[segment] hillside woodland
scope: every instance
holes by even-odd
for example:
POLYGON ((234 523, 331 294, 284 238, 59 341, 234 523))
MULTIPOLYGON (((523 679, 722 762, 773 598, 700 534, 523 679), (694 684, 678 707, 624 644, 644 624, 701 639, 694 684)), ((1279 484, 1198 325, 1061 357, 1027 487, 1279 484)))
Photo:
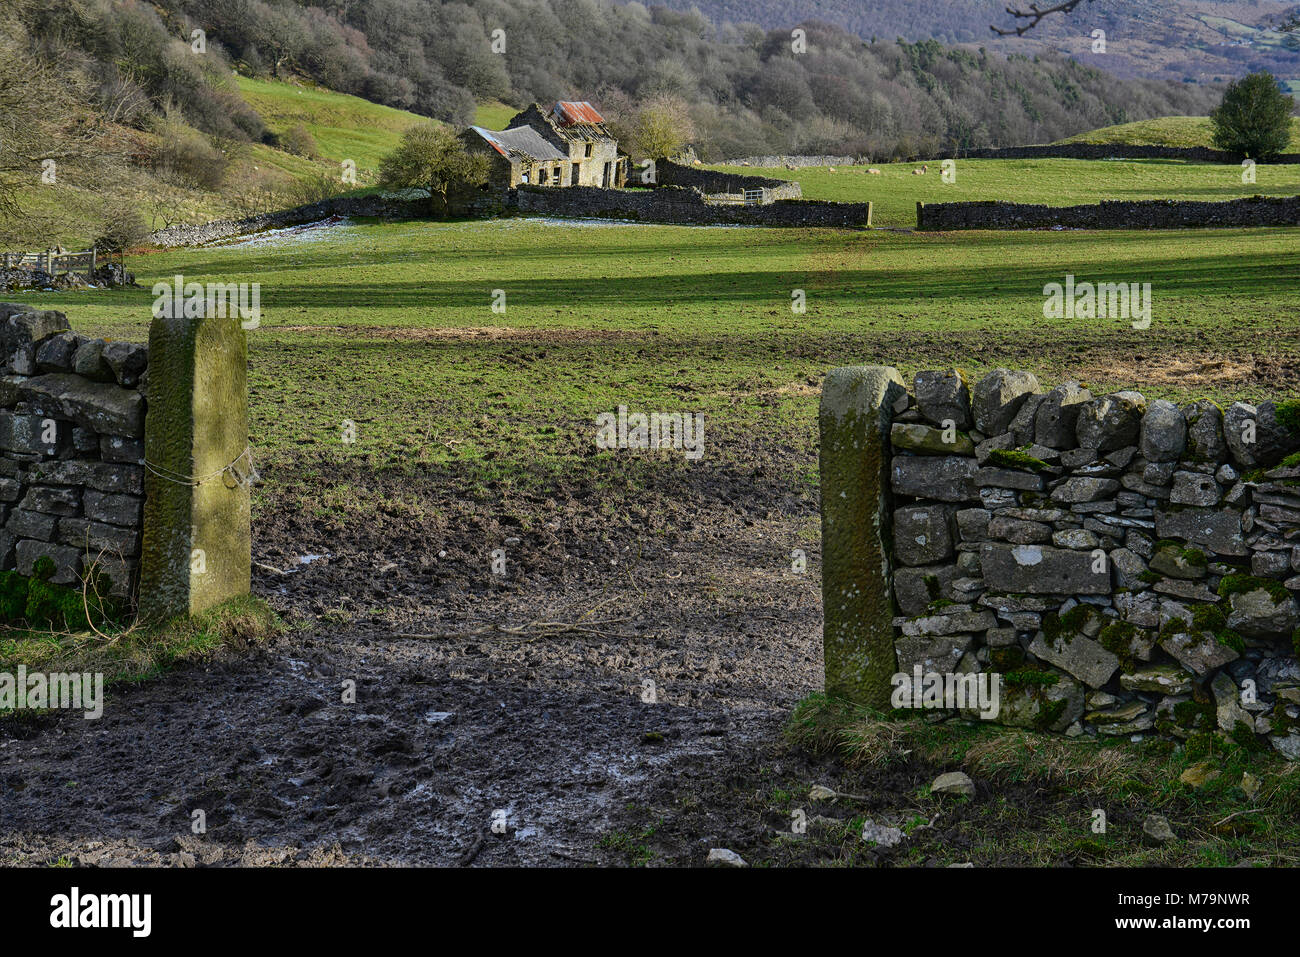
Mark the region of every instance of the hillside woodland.
POLYGON ((1170 114, 1205 114, 1218 98, 1211 86, 1117 78, 1054 53, 1031 57, 944 46, 938 42, 865 41, 838 27, 814 23, 767 31, 753 24, 713 23, 697 12, 593 0, 325 0, 318 6, 279 0, 0 0, 0 244, 44 230, 41 217, 91 214, 95 203, 85 192, 146 195, 151 227, 212 212, 209 194, 222 190, 222 207, 251 209, 281 201, 290 187, 304 200, 340 185, 317 160, 311 131, 271 122, 244 92, 254 77, 337 90, 382 106, 459 125, 472 122, 478 104, 499 102, 509 107, 575 96, 595 101, 621 132, 637 128, 639 103, 673 103, 693 132, 697 153, 705 160, 760 153, 862 154, 883 160, 979 146, 1048 142, 1098 127, 1170 114), (51 158, 62 182, 75 182, 83 192, 65 202, 31 187, 49 184, 51 158))

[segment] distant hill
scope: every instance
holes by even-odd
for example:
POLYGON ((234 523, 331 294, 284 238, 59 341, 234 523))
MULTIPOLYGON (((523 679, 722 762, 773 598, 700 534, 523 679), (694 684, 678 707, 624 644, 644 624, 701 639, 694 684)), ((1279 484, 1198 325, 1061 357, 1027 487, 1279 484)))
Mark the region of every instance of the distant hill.
POLYGON ((1300 87, 1300 37, 1289 38, 1268 28, 1297 6, 1296 0, 1093 0, 1070 14, 1051 17, 1024 38, 998 38, 989 25, 1009 26, 1008 0, 780 0, 658 0, 670 8, 685 10, 696 8, 715 21, 752 21, 767 29, 789 27, 804 21, 820 21, 840 26, 866 38, 921 40, 932 39, 951 44, 973 44, 1005 52, 1037 53, 1049 49, 1065 52, 1084 62, 1123 76, 1211 82, 1262 69, 1300 87), (1092 30, 1106 31, 1107 53, 1093 53, 1092 30))

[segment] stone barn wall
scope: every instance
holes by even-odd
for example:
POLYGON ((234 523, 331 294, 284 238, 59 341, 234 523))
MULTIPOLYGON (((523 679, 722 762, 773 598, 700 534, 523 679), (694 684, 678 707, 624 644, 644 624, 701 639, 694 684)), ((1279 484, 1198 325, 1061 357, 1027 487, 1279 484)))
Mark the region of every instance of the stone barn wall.
POLYGON ((95 339, 72 332, 64 314, 12 303, 0 303, 0 347, 5 372, 0 382, 0 568, 30 576, 35 559, 48 555, 58 568, 52 581, 63 584, 77 583, 95 560, 110 577, 114 594, 129 595, 137 579, 143 518, 145 389, 148 353, 144 345, 95 339))
MULTIPOLYGON (((844 596, 867 593, 882 576, 893 587, 892 650, 878 644, 884 611, 856 626, 858 647, 875 646, 875 686, 861 700, 884 700, 881 672, 1000 675, 999 723, 1077 735, 1161 734, 1181 738, 1213 733, 1264 739, 1292 761, 1300 755, 1300 400, 1219 406, 1206 400, 1180 406, 1127 391, 1097 397, 1073 381, 1047 390, 1030 373, 999 370, 972 384, 957 370, 918 373, 910 390, 893 369, 868 368, 889 387, 867 393, 861 409, 879 411, 882 423, 857 442, 853 453, 867 468, 823 471, 823 522, 842 543, 849 525, 884 529, 865 559, 824 543, 827 679, 842 670, 844 636, 830 634, 844 596), (873 479, 883 457, 887 480, 873 479)), ((822 410, 823 450, 840 425, 831 409, 843 407, 843 382, 863 369, 837 370, 827 381, 822 410)))

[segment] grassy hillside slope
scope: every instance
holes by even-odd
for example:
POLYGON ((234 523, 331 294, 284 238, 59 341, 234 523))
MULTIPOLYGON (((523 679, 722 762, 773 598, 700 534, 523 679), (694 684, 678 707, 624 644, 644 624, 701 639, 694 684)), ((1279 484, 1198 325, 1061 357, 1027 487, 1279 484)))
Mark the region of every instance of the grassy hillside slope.
MULTIPOLYGON (((35 184, 22 194, 31 215, 32 229, 26 247, 34 249, 57 243, 82 249, 98 235, 105 207, 116 205, 138 209, 151 229, 179 222, 198 222, 245 216, 266 208, 288 207, 311 198, 304 185, 317 189, 331 185, 339 193, 351 188, 341 180, 340 162, 350 159, 357 164, 357 187, 375 183, 380 159, 397 144, 404 129, 428 119, 329 90, 285 82, 238 78, 239 91, 264 119, 268 130, 282 138, 301 124, 316 142, 316 156, 306 157, 261 143, 226 144, 229 167, 219 188, 204 189, 163 171, 124 164, 109 181, 88 182, 71 171, 52 185, 35 184)), ((159 139, 155 134, 109 124, 106 131, 119 153, 149 152, 159 139)))
POLYGON ((501 130, 505 128, 507 123, 519 112, 518 108, 494 101, 480 104, 477 108, 474 121, 475 125, 494 130, 501 130))
MULTIPOLYGON (((1187 147, 1213 147, 1209 117, 1192 116, 1170 116, 1105 127, 1087 132, 1059 141, 1063 143, 1140 145, 1187 147)), ((1292 150, 1300 149, 1300 117, 1292 117, 1292 150)))
POLYGON ((376 169, 382 157, 392 149, 405 129, 413 125, 430 122, 428 118, 323 88, 276 81, 241 77, 238 82, 240 92, 262 117, 270 130, 282 137, 301 123, 315 139, 321 159, 337 162, 350 159, 357 163, 358 169, 376 169))

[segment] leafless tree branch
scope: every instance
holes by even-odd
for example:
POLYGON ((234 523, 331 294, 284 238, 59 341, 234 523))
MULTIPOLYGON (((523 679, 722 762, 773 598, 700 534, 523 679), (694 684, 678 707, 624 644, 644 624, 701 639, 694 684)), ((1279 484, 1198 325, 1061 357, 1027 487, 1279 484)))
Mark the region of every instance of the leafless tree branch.
POLYGON ((1037 3, 1030 3, 1027 9, 1008 7, 1007 13, 1023 23, 1011 28, 1001 28, 995 25, 991 26, 991 30, 998 36, 1023 36, 1037 26, 1046 17, 1059 13, 1069 13, 1084 3, 1091 2, 1091 0, 1066 0, 1055 5, 1044 7, 1037 3))

